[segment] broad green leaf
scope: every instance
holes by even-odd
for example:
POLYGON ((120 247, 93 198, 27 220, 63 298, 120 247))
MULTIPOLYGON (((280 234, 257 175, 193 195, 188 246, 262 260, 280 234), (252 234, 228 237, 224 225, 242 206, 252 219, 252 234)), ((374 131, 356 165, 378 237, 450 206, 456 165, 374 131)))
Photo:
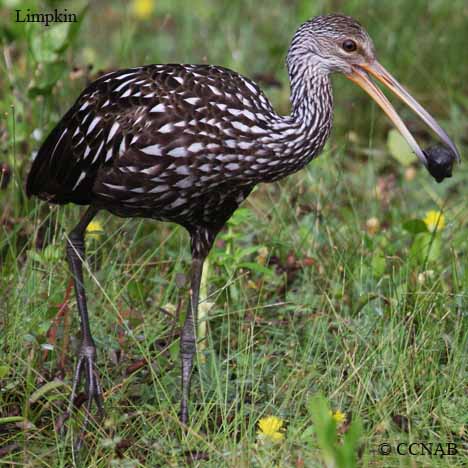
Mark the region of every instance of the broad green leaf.
POLYGON ((63 250, 52 244, 49 244, 43 251, 42 255, 43 255, 44 260, 48 263, 53 263, 59 261, 63 256, 63 250))
POLYGON ((29 30, 29 42, 30 50, 35 61, 39 63, 49 62, 48 63, 56 61, 59 57, 59 55, 69 44, 68 40, 70 27, 70 23, 61 23, 47 27, 36 25, 32 25, 29 30))
POLYGON ((140 281, 136 280, 132 280, 128 282, 127 290, 128 294, 131 299, 136 301, 140 301, 141 300, 145 297, 144 292, 144 288, 140 281))
POLYGON ((32 260, 42 264, 44 261, 43 257, 41 255, 38 251, 30 249, 30 250, 27 251, 27 256, 32 260))
POLYGON ((423 220, 419 219, 413 219, 411 220, 405 221, 402 226, 404 230, 405 230, 413 234, 423 233, 423 232, 427 233, 428 231, 427 226, 423 220))
POLYGON ((415 236, 413 243, 410 250, 410 256, 420 264, 422 264, 427 261, 428 262, 432 262, 436 260, 440 257, 441 247, 441 240, 439 235, 435 235, 427 232, 428 233, 420 233, 415 236))
POLYGON ((405 167, 409 166, 415 161, 415 157, 412 152, 406 141, 397 130, 391 129, 388 134, 387 139, 387 144, 391 155, 405 167))
POLYGON ((37 24, 28 24, 28 35, 29 49, 35 62, 43 64, 44 63, 51 63, 59 59, 58 50, 59 48, 55 42, 55 36, 58 40, 60 34, 67 34, 63 26, 67 27, 65 22, 57 26, 47 27, 37 24))
POLYGON ((239 268, 244 268, 249 270, 255 272, 267 275, 271 275, 273 273, 272 270, 258 263, 252 262, 243 262, 238 265, 239 268))
POLYGON ((67 69, 67 64, 62 61, 58 61, 53 63, 44 64, 39 75, 31 82, 28 91, 28 97, 35 97, 39 95, 45 95, 50 94, 53 87, 59 79, 63 77, 67 69))
POLYGON ((73 43, 77 36, 81 27, 84 18, 87 13, 90 4, 86 3, 80 6, 75 2, 75 10, 74 12, 77 16, 77 22, 73 22, 69 23, 69 27, 67 33, 67 38, 65 44, 64 43, 65 48, 70 46, 72 42, 73 43))
POLYGON ((60 59, 60 54, 64 52, 71 44, 76 37, 81 26, 83 17, 85 16, 87 9, 87 4, 74 9, 73 13, 77 16, 77 22, 66 22, 51 24, 47 27, 41 24, 28 23, 27 28, 27 35, 30 52, 37 63, 51 63, 60 59))
POLYGON ((372 270, 374 277, 378 278, 382 276, 384 274, 386 266, 386 260, 384 255, 380 252, 375 252, 372 258, 372 270))
POLYGON ((10 370, 10 367, 6 365, 1 365, 0 368, 0 379, 6 377, 8 374, 10 370))
POLYGON ((253 216, 253 214, 251 210, 247 208, 240 208, 235 211, 235 212, 233 216, 229 219, 228 224, 230 226, 236 226, 242 224, 247 221, 247 220, 253 216))
POLYGON ((341 468, 353 468, 357 467, 357 454, 359 446, 359 440, 362 435, 363 431, 362 423, 359 418, 355 418, 352 422, 348 430, 345 434, 343 444, 337 447, 338 454, 337 458, 338 463, 337 465, 341 468))

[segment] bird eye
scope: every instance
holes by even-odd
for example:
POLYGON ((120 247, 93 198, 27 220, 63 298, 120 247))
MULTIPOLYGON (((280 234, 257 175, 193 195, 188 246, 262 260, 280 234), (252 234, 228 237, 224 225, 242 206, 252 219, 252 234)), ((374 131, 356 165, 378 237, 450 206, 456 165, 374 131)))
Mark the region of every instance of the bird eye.
POLYGON ((346 52, 352 52, 356 51, 357 47, 357 45, 355 41, 350 39, 348 39, 343 42, 342 47, 346 52))

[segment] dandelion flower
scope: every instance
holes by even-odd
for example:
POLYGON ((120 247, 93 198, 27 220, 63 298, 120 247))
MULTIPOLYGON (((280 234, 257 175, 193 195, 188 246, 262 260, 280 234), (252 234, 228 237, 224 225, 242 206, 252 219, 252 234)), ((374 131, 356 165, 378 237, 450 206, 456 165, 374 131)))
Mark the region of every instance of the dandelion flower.
POLYGON ((442 212, 432 210, 427 212, 424 221, 429 231, 433 232, 440 231, 444 228, 445 224, 445 217, 442 212))
POLYGON ((87 227, 86 229, 86 233, 90 238, 99 239, 103 232, 104 231, 102 225, 99 221, 91 221, 87 227))
POLYGON ((344 413, 339 410, 338 410, 334 412, 330 411, 330 414, 337 424, 340 425, 345 422, 346 418, 346 417, 345 413, 344 413))
POLYGON ((284 437, 284 433, 282 432, 283 420, 275 416, 269 416, 267 417, 261 418, 258 424, 258 430, 257 435, 262 439, 267 439, 271 440, 275 442, 281 441, 284 437))
POLYGON ((145 20, 153 13, 155 4, 154 0, 133 0, 132 5, 132 11, 135 17, 141 20, 145 20))

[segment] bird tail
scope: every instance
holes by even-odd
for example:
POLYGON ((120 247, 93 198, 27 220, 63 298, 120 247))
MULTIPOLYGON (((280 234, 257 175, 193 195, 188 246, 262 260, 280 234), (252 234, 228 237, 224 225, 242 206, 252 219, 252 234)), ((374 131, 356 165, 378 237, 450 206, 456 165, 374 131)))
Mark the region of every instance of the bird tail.
POLYGON ((91 203, 92 185, 93 180, 87 180, 80 184, 79 189, 75 190, 76 176, 76 162, 73 155, 72 136, 69 128, 63 123, 69 120, 65 117, 50 133, 40 148, 33 162, 26 181, 26 193, 28 197, 35 196, 50 203, 63 204, 71 202, 84 205, 91 203))

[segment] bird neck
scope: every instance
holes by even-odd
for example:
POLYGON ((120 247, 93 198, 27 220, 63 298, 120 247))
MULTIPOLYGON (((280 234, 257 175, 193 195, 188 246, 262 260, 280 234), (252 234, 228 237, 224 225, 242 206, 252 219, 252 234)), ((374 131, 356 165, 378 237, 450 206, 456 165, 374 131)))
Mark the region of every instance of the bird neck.
POLYGON ((288 62, 288 67, 290 79, 292 113, 288 116, 279 116, 273 127, 275 134, 273 138, 275 165, 272 161, 267 181, 277 180, 301 169, 316 156, 320 153, 329 135, 332 126, 333 100, 332 90, 329 73, 318 65, 296 63, 292 64, 288 62))
POLYGON ((292 118, 307 129, 316 132, 326 128, 331 127, 332 121, 333 96, 329 73, 318 66, 300 66, 293 66, 289 67, 290 78, 292 113, 292 118))

